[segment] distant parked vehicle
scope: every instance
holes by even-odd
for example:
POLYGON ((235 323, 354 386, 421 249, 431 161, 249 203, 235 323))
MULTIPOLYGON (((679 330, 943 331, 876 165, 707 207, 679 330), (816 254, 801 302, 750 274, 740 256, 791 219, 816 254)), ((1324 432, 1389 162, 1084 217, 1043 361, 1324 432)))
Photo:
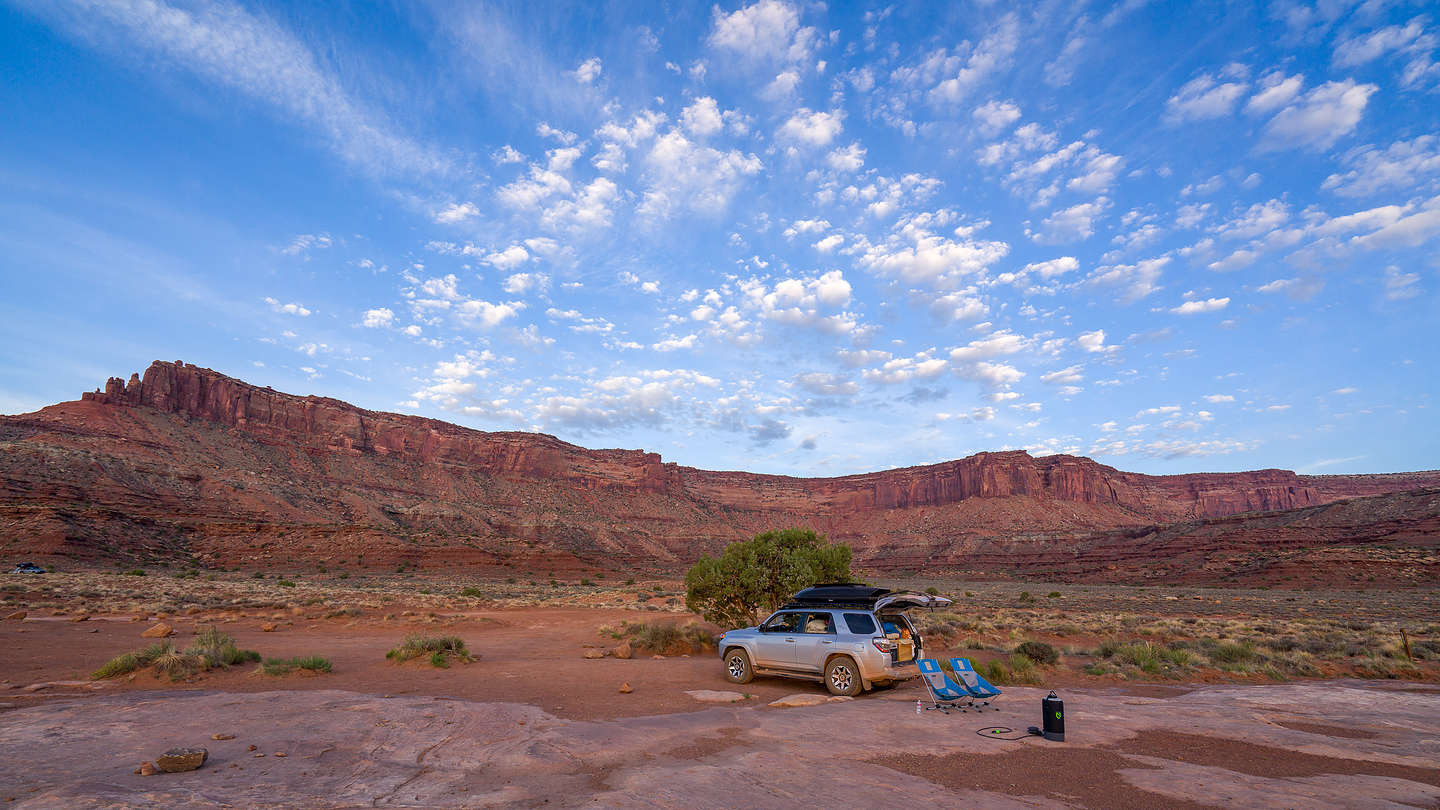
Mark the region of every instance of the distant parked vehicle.
POLYGON ((12 569, 11 574, 33 574, 37 573, 41 574, 46 573, 45 569, 32 563, 26 562, 22 562, 12 569))
POLYGON ((832 694, 849 696, 916 675, 915 661, 922 656, 923 639, 903 611, 918 607, 942 607, 952 603, 948 598, 882 588, 844 584, 824 584, 804 589, 759 626, 729 631, 721 637, 718 647, 728 681, 747 684, 757 674, 822 681, 832 694))

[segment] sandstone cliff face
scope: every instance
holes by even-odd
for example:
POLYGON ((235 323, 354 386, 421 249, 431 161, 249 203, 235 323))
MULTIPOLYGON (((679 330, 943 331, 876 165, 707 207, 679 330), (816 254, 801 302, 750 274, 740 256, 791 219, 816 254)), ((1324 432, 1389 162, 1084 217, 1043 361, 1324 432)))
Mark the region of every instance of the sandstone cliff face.
POLYGON ((82 399, 100 404, 143 407, 231 426, 265 440, 301 444, 316 451, 403 456, 419 462, 456 465, 487 474, 566 480, 583 489, 611 488, 692 497, 736 508, 759 508, 822 515, 848 515, 867 511, 939 506, 976 498, 1032 497, 1038 499, 1112 505, 1134 512, 1138 523, 1299 508, 1351 497, 1440 484, 1440 473, 1418 473, 1401 476, 1302 476, 1283 470, 1168 476, 1129 474, 1084 458, 1060 455, 1035 458, 1022 451, 981 454, 940 464, 826 479, 806 479, 735 472, 713 472, 663 463, 658 454, 623 450, 587 450, 543 434, 477 431, 425 418, 362 410, 337 400, 280 393, 178 361, 153 363, 142 377, 110 378, 103 390, 84 394, 82 399))
POLYGON ((1356 497, 1440 486, 1440 473, 1312 477, 1281 470, 1147 477, 1071 456, 1032 457, 1023 452, 986 453, 939 464, 825 479, 700 470, 663 462, 657 454, 627 450, 588 450, 542 434, 475 431, 435 420, 363 410, 333 399, 284 394, 185 363, 156 362, 141 375, 109 379, 103 389, 32 414, 0 418, 0 531, 0 551, 89 556, 189 554, 204 562, 257 566, 291 561, 347 559, 368 565, 518 565, 550 570, 590 566, 675 568, 762 529, 803 523, 851 544, 863 565, 896 569, 965 568, 968 559, 1000 571, 1037 553, 1066 556, 1067 538, 1096 537, 1090 548, 1123 548, 1129 536, 1103 534, 1261 511, 1295 510, 1356 497))

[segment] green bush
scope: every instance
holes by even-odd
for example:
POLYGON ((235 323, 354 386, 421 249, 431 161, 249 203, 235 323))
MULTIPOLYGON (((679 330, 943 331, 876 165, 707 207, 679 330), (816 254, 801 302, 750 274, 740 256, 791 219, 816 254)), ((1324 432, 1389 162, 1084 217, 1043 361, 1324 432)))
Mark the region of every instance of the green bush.
POLYGON ((198 657, 202 663, 200 670, 237 665, 243 663, 260 660, 259 653, 252 650, 243 650, 237 647, 232 637, 219 631, 212 626, 199 632, 190 647, 185 650, 185 654, 198 657))
POLYGON ((1023 591, 1019 594, 1018 601, 1022 603, 1030 603, 1035 601, 1035 598, 1027 591, 1023 591))
POLYGON ((1044 642, 1028 640, 1017 645, 1014 652, 1027 658, 1037 664, 1048 666, 1056 664, 1059 659, 1059 654, 1052 645, 1044 642))
POLYGON ((1248 641, 1222 642, 1207 650, 1207 655, 1218 664, 1243 664, 1248 663, 1256 659, 1256 654, 1254 644, 1248 641))
POLYGON ((328 673, 332 671, 332 664, 328 659, 318 656, 306 656, 286 659, 271 658, 264 661, 260 668, 261 672, 268 676, 282 676, 287 675, 297 670, 303 670, 318 673, 328 673))
POLYGON ((1006 659, 997 659, 984 664, 979 670, 986 679, 998 685, 1040 684, 1040 677, 1033 661, 1024 655, 1012 654, 1006 659))
POLYGON ((139 576, 141 577, 146 576, 146 572, 142 569, 133 569, 122 572, 126 575, 135 576, 139 576))
POLYGON ((845 544, 827 544, 824 537, 809 529, 794 528, 757 534, 752 540, 732 543, 719 558, 702 557, 688 572, 686 578, 686 608, 723 627, 737 627, 756 623, 761 614, 782 605, 794 592, 817 582, 841 582, 850 580, 851 549, 845 544))
POLYGON ((925 589, 925 593, 932 596, 936 596, 939 595, 939 591, 936 587, 932 586, 925 589))
POLYGON ((478 598, 483 596, 482 592, 478 587, 470 586, 466 586, 460 592, 461 597, 469 597, 478 598))
POLYGON ((427 655, 434 666, 448 666, 448 657, 454 657, 463 662, 468 662, 473 660, 463 640, 454 636, 426 636, 413 634, 406 637, 400 645, 388 651, 385 658, 398 662, 404 662, 427 655), (436 663, 437 657, 445 663, 436 663))
POLYGON ((277 586, 292 588, 296 587, 296 582, 286 579, 281 579, 276 582, 277 586))

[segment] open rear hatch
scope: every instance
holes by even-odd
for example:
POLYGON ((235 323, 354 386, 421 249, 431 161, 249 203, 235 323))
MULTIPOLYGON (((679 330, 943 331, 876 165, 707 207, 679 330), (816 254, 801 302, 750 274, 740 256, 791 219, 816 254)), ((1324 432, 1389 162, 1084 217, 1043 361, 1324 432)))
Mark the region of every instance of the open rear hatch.
POLYGON ((901 611, 916 608, 926 608, 931 609, 945 607, 952 604, 952 600, 946 597, 910 592, 896 592, 882 596, 876 600, 874 608, 877 612, 882 610, 901 611))
POLYGON ((896 646, 891 659, 898 664, 913 663, 921 650, 923 642, 917 629, 903 611, 918 608, 936 609, 953 604, 949 598, 912 592, 894 592, 876 599, 875 612, 880 617, 886 637, 896 646))

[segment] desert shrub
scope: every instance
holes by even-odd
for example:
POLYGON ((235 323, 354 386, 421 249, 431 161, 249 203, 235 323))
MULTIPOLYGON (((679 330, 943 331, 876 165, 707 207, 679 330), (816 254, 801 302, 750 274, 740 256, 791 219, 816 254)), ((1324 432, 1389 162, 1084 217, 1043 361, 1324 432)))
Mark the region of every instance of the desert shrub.
POLYGON ((1247 641, 1240 641, 1236 642, 1221 642, 1208 649, 1207 654, 1216 664, 1245 664, 1253 661, 1257 658, 1254 643, 1247 641))
POLYGON ((336 618, 357 617, 363 615, 363 611, 359 608, 347 606, 328 612, 324 618, 336 618))
POLYGON ((1019 594, 1018 601, 1022 603, 1030 603, 1035 601, 1035 597, 1027 591, 1023 591, 1019 594))
POLYGON ((987 680, 998 685, 1038 684, 1041 682, 1036 666, 1030 658, 1019 654, 1012 654, 1006 660, 995 659, 982 666, 980 670, 987 680))
POLYGON ((1061 598, 1061 593, 1058 591, 1052 591, 1047 594, 1047 598, 1061 598))
POLYGON ((297 670, 303 670, 318 673, 328 673, 332 671, 332 664, 328 659, 318 656, 306 656, 286 659, 272 658, 267 659, 260 665, 260 671, 267 676, 282 676, 287 675, 297 670))
POLYGON ((153 666, 156 673, 169 676, 176 681, 210 669, 227 667, 246 662, 259 660, 259 654, 251 650, 242 650, 236 647, 232 638, 210 627, 198 633, 191 647, 178 651, 170 640, 156 642, 137 652, 120 655, 105 663, 91 675, 92 679, 110 678, 153 666))
POLYGON ((936 596, 940 594, 937 588, 933 586, 925 588, 925 593, 932 596, 936 596))
POLYGON ((842 582, 850 580, 851 549, 845 544, 828 544, 824 537, 809 529, 794 528, 757 534, 752 540, 730 544, 719 558, 702 557, 687 573, 685 602, 688 609, 724 627, 737 627, 757 623, 760 612, 772 610, 782 604, 796 591, 817 582, 842 582))
POLYGON ((173 647, 154 659, 153 664, 154 669, 157 674, 167 675, 173 680, 180 680, 188 677, 206 668, 206 660, 203 656, 186 651, 177 651, 173 647))
POLYGON ((138 653, 124 653, 109 660, 90 675, 92 680, 97 680, 115 677, 131 673, 147 665, 150 662, 142 661, 138 653))
POLYGON ((122 572, 126 575, 135 576, 139 576, 141 577, 146 576, 146 572, 142 569, 133 569, 122 572))
POLYGON ((1273 649, 1282 652, 1288 652, 1300 649, 1301 645, 1300 640, 1292 636, 1285 636, 1272 640, 1268 645, 1273 649))
POLYGON ((460 592, 461 597, 471 597, 478 598, 483 596, 482 592, 478 587, 470 586, 466 586, 460 592))
POLYGON ((1053 645, 1043 642, 1028 640, 1017 645, 1014 652, 1027 658, 1037 664, 1048 666, 1056 664, 1060 658, 1053 645))
POLYGON ((1097 652, 1101 657, 1115 660, 1123 664, 1135 667, 1147 674, 1167 676, 1178 675, 1193 665, 1193 655, 1183 648, 1169 648, 1149 642, 1141 642, 1125 644, 1112 641, 1102 642, 1097 652))
POLYGON ((439 651, 435 651, 430 654, 429 659, 432 666, 439 668, 448 668, 449 665, 445 653, 439 651))
POLYGON ((715 647, 715 641, 709 633, 697 623, 693 622, 681 626, 671 623, 657 623, 653 624, 625 622, 622 627, 623 633, 630 638, 633 646, 645 651, 667 655, 677 655, 703 651, 715 647))
POLYGON ((198 657, 203 665, 200 670, 237 665, 243 663, 260 660, 259 652, 251 650, 243 650, 237 647, 232 637, 219 631, 212 626, 206 628, 197 634, 190 647, 185 650, 184 654, 198 657))
POLYGON ((1360 658, 1355 664, 1356 675, 1362 678, 1379 679, 1414 678, 1420 674, 1420 669, 1410 662, 1398 662, 1377 656, 1360 658))
POLYGON ((386 658, 398 662, 403 662, 424 656, 429 656, 431 663, 437 666, 448 666, 448 658, 453 657, 463 662, 471 662, 473 658, 466 648, 464 641, 454 636, 428 636, 413 634, 407 636, 400 645, 387 652, 386 658), (446 663, 436 664, 436 655, 446 663))
POLYGON ((1319 674, 1318 668, 1314 665, 1312 657, 1303 651, 1294 650, 1290 651, 1277 651, 1265 657, 1268 664, 1267 670, 1273 670, 1283 675, 1304 676, 1310 676, 1319 674))

